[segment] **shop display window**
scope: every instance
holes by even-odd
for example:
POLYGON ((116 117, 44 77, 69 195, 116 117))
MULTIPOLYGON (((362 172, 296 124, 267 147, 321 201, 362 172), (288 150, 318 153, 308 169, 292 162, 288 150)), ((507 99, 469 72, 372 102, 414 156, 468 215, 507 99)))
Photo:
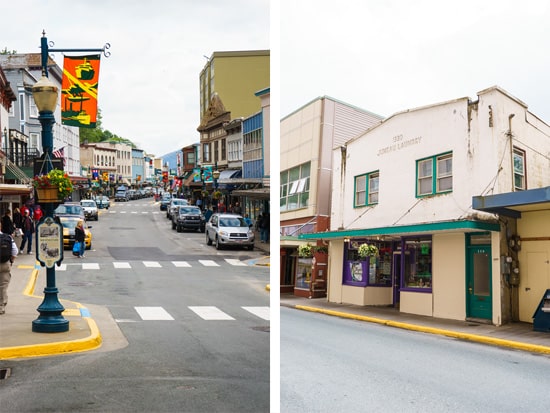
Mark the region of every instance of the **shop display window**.
POLYGON ((360 241, 352 241, 347 244, 345 255, 343 273, 343 284, 347 285, 362 286, 391 286, 391 249, 386 247, 383 242, 376 246, 379 248, 379 257, 373 257, 361 258, 358 254, 357 250, 360 244, 369 241, 364 240, 360 241))
POLYGON ((402 286, 402 290, 412 290, 431 291, 432 285, 432 242, 431 237, 424 237, 426 238, 404 239, 404 260, 402 286))
POLYGON ((309 290, 311 282, 312 274, 312 258, 298 258, 296 272, 296 279, 295 288, 302 289, 307 289, 309 290))

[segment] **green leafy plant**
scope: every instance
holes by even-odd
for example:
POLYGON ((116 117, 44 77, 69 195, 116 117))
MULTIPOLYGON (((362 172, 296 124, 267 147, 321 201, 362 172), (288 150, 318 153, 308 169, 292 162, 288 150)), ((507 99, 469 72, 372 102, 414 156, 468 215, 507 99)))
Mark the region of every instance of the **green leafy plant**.
POLYGON ((58 199, 64 199, 72 194, 73 190, 73 185, 71 181, 69 176, 63 171, 58 169, 52 169, 48 174, 40 175, 36 175, 33 179, 33 184, 34 188, 39 189, 44 189, 52 187, 56 187, 58 191, 58 199))
POLYGON ((309 244, 301 245, 298 248, 298 256, 302 258, 309 258, 313 256, 313 247, 308 243, 309 244))
POLYGON ((358 251, 358 255, 363 259, 367 257, 376 257, 379 253, 378 249, 375 245, 371 245, 364 243, 359 246, 358 251))

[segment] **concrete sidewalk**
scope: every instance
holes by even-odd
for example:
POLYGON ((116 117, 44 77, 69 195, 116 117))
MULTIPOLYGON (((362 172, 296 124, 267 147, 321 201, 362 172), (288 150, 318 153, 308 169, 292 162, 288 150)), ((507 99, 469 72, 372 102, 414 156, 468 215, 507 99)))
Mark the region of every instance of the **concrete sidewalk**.
MULTIPOLYGON (((92 311, 79 303, 63 300, 60 291, 59 300, 65 309, 63 315, 69 322, 69 331, 58 333, 37 333, 32 331, 32 323, 39 315, 37 310, 44 298, 43 292, 46 282, 46 269, 37 264, 34 254, 20 254, 12 267, 12 276, 8 291, 8 303, 5 314, 0 315, 0 360, 7 359, 46 356, 85 351, 99 348, 102 343, 102 338, 96 323, 90 314, 92 311)), ((101 310, 98 306, 93 310, 101 310)))
POLYGON ((291 294, 280 294, 280 305, 292 308, 362 321, 375 323, 398 328, 450 337, 475 342, 538 353, 550 354, 550 333, 533 331, 533 324, 519 322, 510 323, 498 327, 493 325, 469 321, 457 321, 402 313, 393 307, 364 306, 330 303, 324 298, 311 299, 298 297, 291 294))

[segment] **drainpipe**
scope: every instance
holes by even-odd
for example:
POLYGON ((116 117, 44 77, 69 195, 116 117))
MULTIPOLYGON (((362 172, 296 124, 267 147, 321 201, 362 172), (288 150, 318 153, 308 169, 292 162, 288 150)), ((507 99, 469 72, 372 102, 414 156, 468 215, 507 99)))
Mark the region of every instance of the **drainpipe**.
POLYGON ((516 115, 514 114, 510 114, 508 118, 509 123, 509 127, 508 134, 510 146, 511 160, 511 174, 512 178, 511 183, 512 188, 511 189, 513 193, 515 190, 515 186, 514 165, 514 158, 513 145, 512 124, 512 118, 516 115))

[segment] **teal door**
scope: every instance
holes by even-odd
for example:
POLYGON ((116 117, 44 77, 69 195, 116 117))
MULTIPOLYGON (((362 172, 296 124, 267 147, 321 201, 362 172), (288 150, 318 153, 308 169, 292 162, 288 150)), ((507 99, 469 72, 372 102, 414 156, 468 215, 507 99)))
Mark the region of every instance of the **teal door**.
POLYGON ((491 248, 488 246, 468 246, 467 269, 467 274, 466 278, 467 282, 467 317, 471 318, 492 319, 492 309, 491 268, 491 248))

